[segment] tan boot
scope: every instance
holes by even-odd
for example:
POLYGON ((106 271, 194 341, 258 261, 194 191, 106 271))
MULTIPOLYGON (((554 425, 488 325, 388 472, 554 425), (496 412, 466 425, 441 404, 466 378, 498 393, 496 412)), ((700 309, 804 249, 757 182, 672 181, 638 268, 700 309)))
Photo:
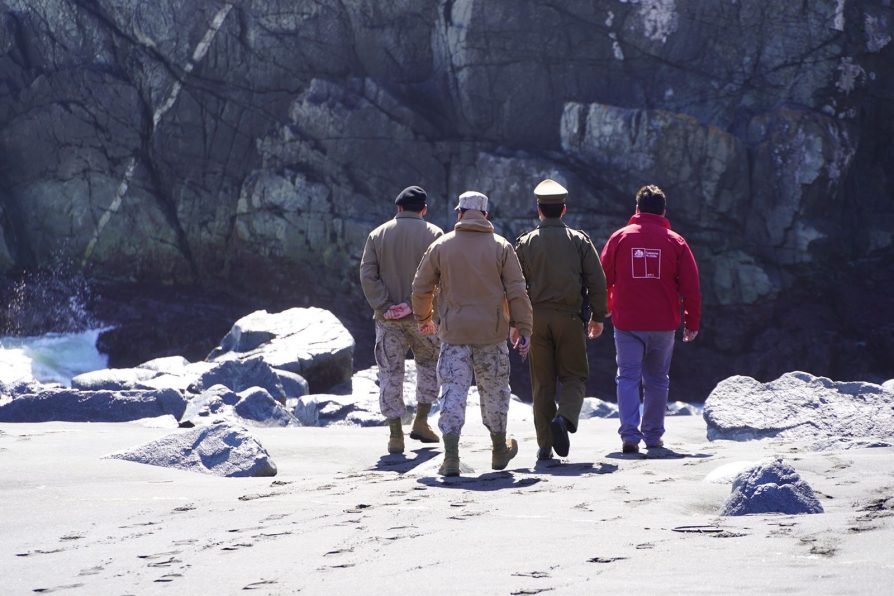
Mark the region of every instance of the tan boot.
POLYGON ((518 446, 516 440, 512 438, 506 440, 506 432, 502 433, 491 433, 493 446, 492 455, 492 469, 497 470, 501 470, 505 469, 509 462, 518 452, 518 446))
POLYGON ((447 477, 460 475, 460 462, 458 452, 459 435, 444 435, 445 456, 444 460, 439 469, 439 474, 447 477))
POLYGON ((395 418, 393 419, 389 419, 388 422, 390 429, 390 438, 388 444, 388 454, 400 454, 404 452, 404 436, 402 430, 401 418, 395 418))
POLYGON ((428 416, 432 408, 432 404, 426 404, 418 403, 415 417, 410 435, 411 439, 419 440, 424 443, 438 443, 440 439, 428 424, 428 416))

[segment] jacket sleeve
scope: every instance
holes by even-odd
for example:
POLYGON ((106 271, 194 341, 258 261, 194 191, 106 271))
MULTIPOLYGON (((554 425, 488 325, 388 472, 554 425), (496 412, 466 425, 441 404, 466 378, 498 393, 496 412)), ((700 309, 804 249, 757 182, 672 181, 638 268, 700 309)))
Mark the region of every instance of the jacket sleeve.
POLYGON ((606 290, 606 316, 611 316, 613 304, 613 288, 615 281, 615 248, 614 235, 606 243, 601 254, 601 264, 605 278, 606 290))
POLYGON ((503 264, 501 276, 505 294, 508 302, 510 314, 510 325, 517 328, 520 334, 527 337, 531 337, 533 330, 533 309, 527 292, 525 278, 522 269, 515 251, 510 244, 506 243, 503 258, 503 264))
POLYGON ((584 238, 582 248, 582 271, 584 279, 584 284, 587 289, 591 312, 591 321, 602 323, 608 311, 607 304, 606 277, 596 249, 588 238, 584 238))
POLYGON ((412 309, 417 322, 422 323, 430 321, 433 316, 433 307, 434 295, 440 279, 440 274, 437 251, 430 245, 421 259, 412 284, 412 309))
POLYGON ((392 305, 392 301, 380 276, 378 258, 371 235, 366 242, 360 264, 360 280, 362 289, 367 301, 375 312, 382 312, 392 305))
POLYGON ((679 259, 678 270, 678 289, 683 305, 684 327, 692 331, 698 331, 700 327, 701 307, 701 298, 699 277, 697 265, 694 256, 689 247, 684 241, 679 259))

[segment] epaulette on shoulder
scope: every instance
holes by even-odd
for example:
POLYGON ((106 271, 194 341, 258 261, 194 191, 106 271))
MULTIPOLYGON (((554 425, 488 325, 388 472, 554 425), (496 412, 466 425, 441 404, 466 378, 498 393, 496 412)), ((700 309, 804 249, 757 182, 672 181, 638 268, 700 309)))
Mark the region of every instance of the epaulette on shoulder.
POLYGON ((582 234, 588 241, 592 242, 592 241, 589 236, 583 229, 578 229, 572 228, 571 227, 572 231, 582 234))
POLYGON ((515 240, 515 244, 516 246, 520 243, 522 239, 535 230, 530 230, 525 232, 524 232, 517 236, 515 240))

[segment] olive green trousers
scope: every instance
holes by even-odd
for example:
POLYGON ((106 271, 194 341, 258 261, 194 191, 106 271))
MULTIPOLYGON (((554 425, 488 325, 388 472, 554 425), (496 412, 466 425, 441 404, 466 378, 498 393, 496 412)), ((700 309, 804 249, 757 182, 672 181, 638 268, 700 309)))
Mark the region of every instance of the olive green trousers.
POLYGON ((533 332, 529 357, 533 399, 533 413, 539 448, 552 448, 550 422, 558 414, 566 419, 570 431, 576 431, 585 393, 585 389, 589 371, 587 358, 585 326, 578 315, 549 309, 539 309, 535 307, 533 332))

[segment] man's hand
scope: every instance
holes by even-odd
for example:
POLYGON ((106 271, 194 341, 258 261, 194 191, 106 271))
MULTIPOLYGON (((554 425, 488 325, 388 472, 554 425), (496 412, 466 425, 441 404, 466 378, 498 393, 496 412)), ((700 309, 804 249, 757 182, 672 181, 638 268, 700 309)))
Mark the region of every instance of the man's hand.
POLYGON ((401 303, 389 307, 383 315, 385 319, 392 320, 401 319, 411 314, 413 309, 406 303, 401 303))
POLYGON ((587 333, 589 339, 596 339, 602 334, 604 326, 603 323, 592 321, 588 322, 588 335, 587 333))
POLYGON ((437 327, 431 319, 425 322, 418 325, 418 330, 422 335, 426 336, 435 335, 437 332, 437 327))
POLYGON ((690 342, 694 341, 698 334, 698 330, 693 331, 688 329, 684 327, 684 330, 682 340, 684 342, 690 342))
POLYGON ((530 347, 530 341, 528 337, 523 335, 518 335, 518 332, 516 330, 517 339, 513 342, 513 346, 518 352, 520 357, 525 360, 529 351, 530 347))
POLYGON ((510 337, 510 342, 514 347, 518 341, 520 337, 517 327, 510 327, 510 332, 509 339, 510 337))

